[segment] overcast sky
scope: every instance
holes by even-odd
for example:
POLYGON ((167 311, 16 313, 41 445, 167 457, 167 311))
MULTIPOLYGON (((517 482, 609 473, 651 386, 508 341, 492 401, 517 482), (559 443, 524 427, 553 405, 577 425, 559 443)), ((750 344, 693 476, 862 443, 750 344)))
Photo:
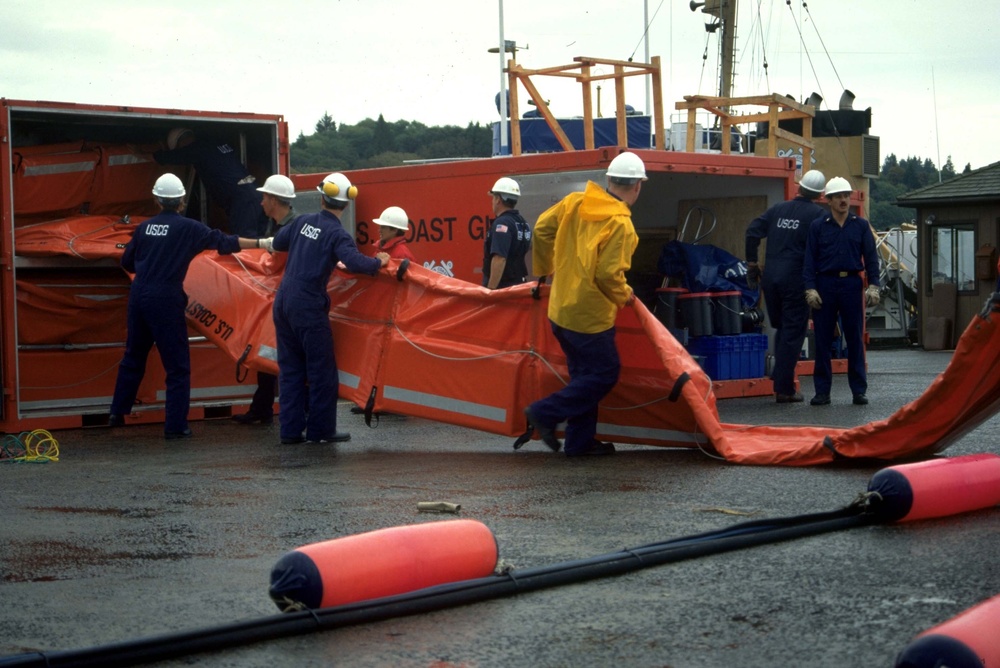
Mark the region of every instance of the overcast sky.
MULTIPOLYGON (((500 43, 500 0, 293 0, 283 3, 174 0, 170 3, 110 0, 4 0, 0 23, 0 97, 285 115, 291 134, 310 133, 325 111, 337 122, 350 124, 382 114, 387 121, 414 120, 430 125, 492 123, 498 119, 494 98, 500 87, 500 58, 486 50, 500 43)), ((974 169, 1000 160, 1000 4, 994 0, 808 0, 791 0, 742 0, 739 13, 736 95, 784 93, 802 100, 815 90, 835 109, 844 87, 855 93, 854 109, 873 108, 872 134, 881 137, 881 153, 929 158, 939 165, 950 155, 959 172, 969 162, 974 169)), ((516 54, 519 64, 531 69, 570 64, 575 56, 644 61, 644 13, 650 17, 649 54, 662 58, 665 109, 672 116, 674 103, 689 94, 717 94, 718 37, 705 32, 706 14, 691 11, 686 0, 503 0, 504 37, 526 48, 516 54)), ((534 81, 557 115, 580 115, 582 105, 579 84, 543 76, 534 81)), ((631 77, 626 88, 626 102, 639 110, 646 109, 646 86, 641 77, 631 77)), ((601 112, 614 115, 613 84, 602 89, 601 112)))

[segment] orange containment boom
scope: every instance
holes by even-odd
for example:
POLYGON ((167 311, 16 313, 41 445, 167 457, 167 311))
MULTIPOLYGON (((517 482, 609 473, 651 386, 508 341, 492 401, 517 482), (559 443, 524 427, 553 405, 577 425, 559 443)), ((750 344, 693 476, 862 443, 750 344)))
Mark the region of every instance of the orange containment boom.
MULTIPOLYGON (((562 386, 568 377, 563 354, 551 333, 547 315, 548 286, 527 284, 495 291, 394 260, 374 278, 335 271, 328 286, 339 371, 340 396, 362 406, 371 400, 375 410, 416 416, 503 435, 519 436, 527 430, 523 407, 562 386)), ((749 426, 720 423, 711 379, 642 302, 621 310, 615 327, 622 368, 619 383, 599 407, 598 439, 658 446, 697 447, 735 463, 766 465, 812 465, 852 458, 892 459, 935 454, 1000 410, 1000 314, 994 302, 970 323, 949 364, 923 395, 886 419, 854 428, 749 426)), ((262 285, 278 277, 256 274, 249 251, 228 259, 209 252, 195 258, 185 286, 192 304, 219 317, 209 323, 193 323, 204 335, 253 368, 275 373, 273 326, 266 317, 254 322, 240 314, 256 299, 270 299, 262 285), (218 320, 239 323, 237 330, 218 334, 218 320)))
POLYGON ((955 617, 918 635, 898 656, 895 663, 895 668, 1000 668, 1000 635, 997 631, 1000 626, 1000 594, 969 609, 955 617))
POLYGON ((55 221, 18 226, 15 230, 15 245, 18 255, 34 257, 64 255, 90 260, 106 258, 120 259, 125 245, 130 239, 139 223, 147 220, 149 216, 85 215, 66 218, 55 221))
POLYGON ((472 520, 451 520, 384 529, 303 546, 284 555, 272 569, 269 595, 283 612, 324 608, 396 595, 442 584, 485 577, 493 573, 498 560, 498 546, 490 529, 480 522, 472 520))
MULTIPOLYGON (((548 286, 527 284, 495 291, 395 259, 375 277, 335 271, 328 284, 341 397, 374 410, 416 416, 512 437, 526 433, 525 406, 563 386, 568 377, 564 355, 552 334, 547 316, 548 286)), ((921 396, 885 419, 852 428, 723 424, 720 420, 710 377, 640 301, 618 313, 616 341, 623 366, 619 382, 599 407, 598 438, 624 443, 674 447, 696 447, 733 463, 762 465, 813 465, 854 458, 890 460, 937 454, 1000 410, 1000 295, 969 323, 948 365, 921 396)), ((189 326, 221 348, 241 367, 275 374, 278 370, 271 307, 281 276, 285 254, 250 250, 227 256, 205 251, 191 263, 185 283, 189 326)), ((128 239, 128 231, 106 221, 91 221, 100 240, 87 254, 119 257, 121 238, 128 239)), ((32 252, 79 254, 80 237, 75 231, 56 228, 51 245, 32 252)), ((37 237, 18 239, 24 247, 39 243, 37 237)))

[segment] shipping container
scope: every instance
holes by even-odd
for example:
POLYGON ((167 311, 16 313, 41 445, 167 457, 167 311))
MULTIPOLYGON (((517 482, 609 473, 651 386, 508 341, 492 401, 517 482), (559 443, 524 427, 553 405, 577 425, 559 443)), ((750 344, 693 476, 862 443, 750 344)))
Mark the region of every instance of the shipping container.
MULTIPOLYGON (((126 336, 126 309, 130 280, 115 258, 87 253, 88 243, 112 230, 120 234, 137 220, 158 212, 150 191, 158 175, 172 170, 189 186, 188 216, 227 230, 227 217, 189 166, 159 164, 151 157, 174 127, 185 127, 202 136, 230 144, 257 181, 289 170, 287 126, 281 115, 269 115, 0 99, 0 260, 3 270, 0 292, 0 380, 4 389, 0 407, 0 431, 68 428, 105 424, 126 336)), ((192 419, 229 415, 234 404, 247 403, 254 390, 254 382, 240 382, 234 360, 192 332, 192 419)), ((164 375, 157 355, 152 353, 135 409, 136 421, 163 421, 164 375)))

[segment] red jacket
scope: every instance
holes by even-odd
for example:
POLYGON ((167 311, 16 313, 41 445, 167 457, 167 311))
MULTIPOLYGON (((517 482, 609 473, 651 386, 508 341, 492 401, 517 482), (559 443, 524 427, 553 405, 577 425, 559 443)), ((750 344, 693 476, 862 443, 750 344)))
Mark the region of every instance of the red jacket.
POLYGON ((393 259, 409 259, 411 262, 416 260, 413 254, 406 244, 405 237, 395 237, 387 242, 383 242, 380 240, 377 244, 378 250, 386 252, 393 259))

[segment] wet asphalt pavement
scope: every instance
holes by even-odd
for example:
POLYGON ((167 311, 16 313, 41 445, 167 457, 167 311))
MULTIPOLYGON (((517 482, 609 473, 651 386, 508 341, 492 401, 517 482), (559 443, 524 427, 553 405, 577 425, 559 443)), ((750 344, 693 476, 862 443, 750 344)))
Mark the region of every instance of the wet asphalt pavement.
MULTIPOLYGON (((374 430, 341 404, 338 427, 353 432, 349 444, 278 446, 278 427, 246 427, 224 419, 195 423, 193 440, 164 442, 161 425, 57 431, 61 460, 45 464, 0 464, 0 630, 0 658, 35 651, 73 650, 278 615, 267 594, 271 567, 285 552, 305 544, 382 528, 460 517, 482 521, 493 531, 503 560, 519 568, 535 568, 728 527, 739 522, 837 510, 852 501, 882 464, 815 467, 751 467, 726 464, 696 450, 622 445, 615 456, 570 460, 535 441, 515 453, 510 439, 412 418, 385 416, 374 430), (446 501, 462 505, 457 516, 419 513, 420 501, 446 501)), ((997 508, 956 517, 901 525, 860 527, 648 568, 636 572, 374 623, 291 637, 159 662, 156 666, 410 666, 414 667, 561 666, 754 667, 793 666, 888 666, 913 636, 1000 592, 1000 566, 996 560, 1000 512, 997 508)), ((722 420, 731 423, 856 425, 885 417, 920 394, 947 363, 950 353, 892 350, 869 352, 870 406, 852 407, 845 376, 835 377, 832 406, 775 405, 771 397, 719 401, 722 420)), ((1000 451, 996 416, 946 450, 945 456, 1000 451)), ((803 394, 811 396, 811 378, 805 378, 803 394)))

